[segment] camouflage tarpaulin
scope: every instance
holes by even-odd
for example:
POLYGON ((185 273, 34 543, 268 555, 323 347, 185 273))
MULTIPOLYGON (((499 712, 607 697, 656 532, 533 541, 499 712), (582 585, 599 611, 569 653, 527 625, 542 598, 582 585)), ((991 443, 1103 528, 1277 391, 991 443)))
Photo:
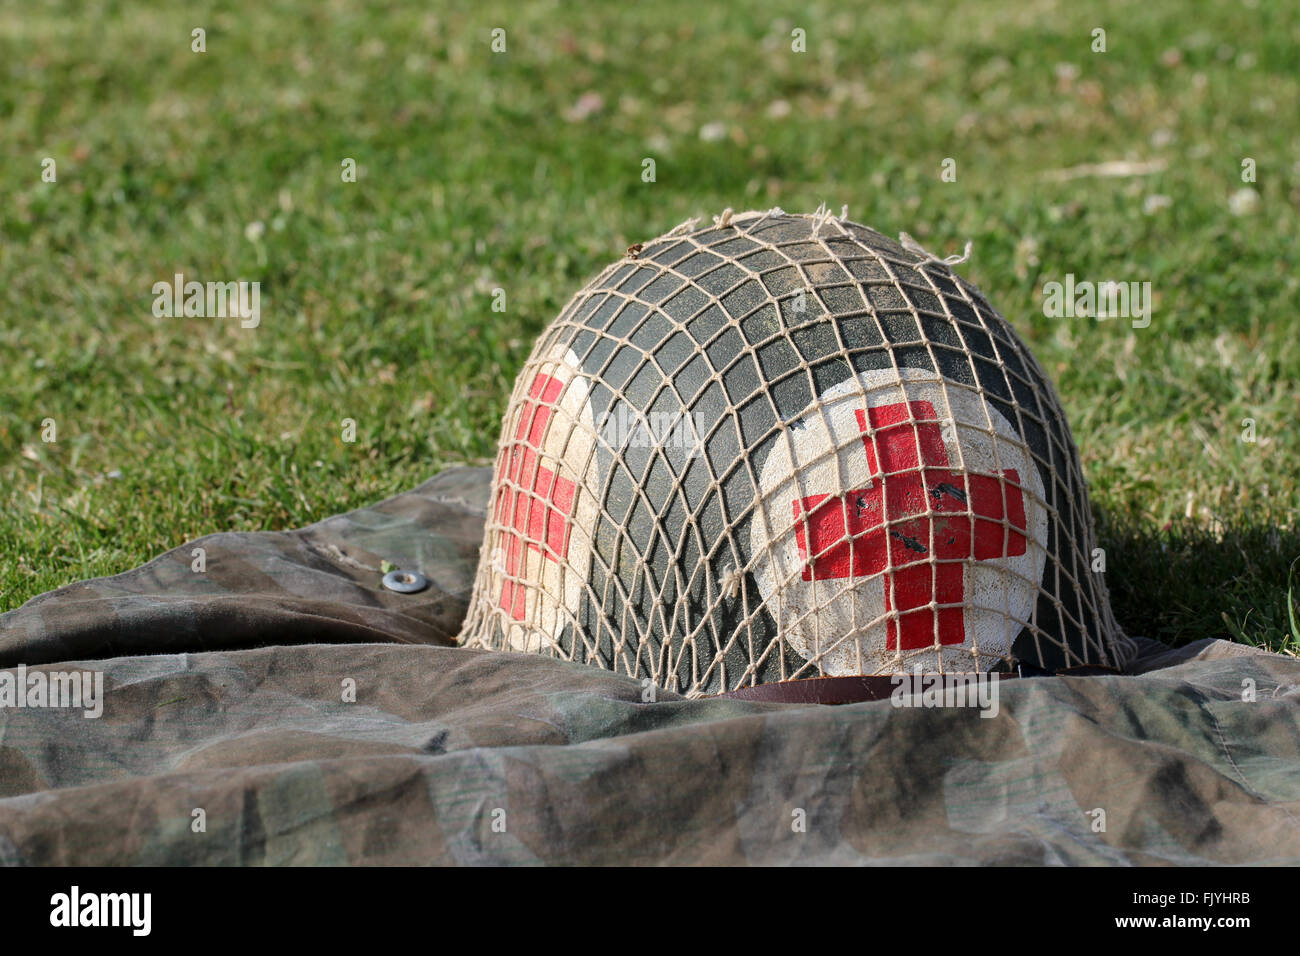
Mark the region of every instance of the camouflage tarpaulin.
POLYGON ((1132 676, 1033 678, 1001 684, 998 716, 985 719, 969 708, 901 709, 883 701, 834 708, 682 698, 666 692, 645 703, 640 681, 549 658, 446 647, 460 625, 474 574, 490 478, 489 469, 457 469, 381 504, 294 532, 214 535, 181 547, 130 573, 62 588, 0 618, 0 664, 49 672, 86 668, 104 673, 103 717, 58 708, 0 708, 0 859, 11 863, 138 864, 549 862, 554 863, 1300 863, 1300 661, 1217 641, 1173 652, 1147 641, 1132 676), (406 596, 381 588, 379 567, 385 561, 429 575, 431 587, 406 596), (205 548, 206 572, 192 572, 193 548, 205 548))

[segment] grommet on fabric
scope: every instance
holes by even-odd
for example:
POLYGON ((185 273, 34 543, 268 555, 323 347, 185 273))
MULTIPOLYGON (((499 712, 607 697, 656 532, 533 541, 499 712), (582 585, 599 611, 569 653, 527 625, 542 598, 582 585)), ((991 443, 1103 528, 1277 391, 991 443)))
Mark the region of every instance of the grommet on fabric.
POLYGON ((385 588, 400 593, 414 593, 424 590, 429 584, 428 577, 418 572, 398 569, 384 575, 382 583, 385 588))

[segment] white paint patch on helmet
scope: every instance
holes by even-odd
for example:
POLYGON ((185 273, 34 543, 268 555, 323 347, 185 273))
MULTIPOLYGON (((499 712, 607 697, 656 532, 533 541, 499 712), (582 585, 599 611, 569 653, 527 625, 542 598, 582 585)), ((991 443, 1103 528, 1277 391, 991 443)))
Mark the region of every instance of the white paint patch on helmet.
POLYGON ((580 373, 580 363, 574 351, 559 345, 540 361, 529 366, 532 375, 518 384, 505 420, 506 441, 497 463, 498 490, 492 506, 491 559, 487 592, 492 602, 491 614, 512 651, 535 652, 552 648, 567 625, 575 625, 591 562, 592 534, 596 525, 598 493, 594 476, 596 431, 589 399, 590 380, 580 373))
POLYGON ((1048 518, 1041 477, 1027 446, 1010 422, 975 390, 923 369, 904 368, 866 371, 824 392, 817 407, 780 437, 761 469, 759 507, 751 528, 752 572, 783 639, 812 666, 794 677, 895 673, 921 666, 924 671, 972 671, 986 669, 1006 654, 1023 627, 1033 621, 1046 557, 1048 518), (911 527, 928 528, 929 541, 906 541, 929 567, 929 609, 911 620, 934 621, 935 640, 919 647, 887 646, 891 626, 899 634, 899 612, 886 606, 890 575, 896 571, 888 542, 864 560, 864 549, 853 553, 854 571, 839 577, 814 568, 807 547, 812 539, 823 556, 831 553, 810 529, 809 508, 816 510, 817 496, 847 496, 837 503, 839 555, 866 548, 865 525, 881 537, 897 528, 882 488, 879 466, 872 468, 867 447, 877 433, 869 417, 905 414, 911 424, 893 436, 922 456, 920 433, 911 417, 912 403, 929 403, 938 422, 930 425, 929 439, 941 436, 949 470, 960 476, 947 483, 952 496, 918 483, 926 507, 910 513, 911 527), (988 533, 992 525, 970 521, 975 505, 961 503, 980 480, 982 494, 994 489, 1009 517, 997 515, 998 557, 935 560, 942 549, 934 543, 940 528, 966 523, 988 533), (961 569, 960 613, 957 643, 939 644, 940 609, 954 606, 934 599, 940 569, 949 568, 953 588, 957 566, 961 569), (1023 499, 1024 533, 1013 548, 1011 509, 1019 507, 1023 499), (855 525, 848 512, 849 500, 876 510, 855 525), (929 494, 947 513, 932 509, 929 494), (1018 488, 1006 472, 1016 472, 1018 488))

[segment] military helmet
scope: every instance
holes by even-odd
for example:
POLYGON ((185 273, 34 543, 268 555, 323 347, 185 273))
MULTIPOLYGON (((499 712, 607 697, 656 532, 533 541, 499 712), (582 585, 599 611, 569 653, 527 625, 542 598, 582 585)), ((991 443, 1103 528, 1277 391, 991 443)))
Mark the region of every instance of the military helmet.
POLYGON ((538 653, 601 666, 693 697, 810 678, 926 672, 982 672, 1020 662, 1052 670, 1074 666, 1123 667, 1134 648, 1114 621, 1102 575, 1094 570, 1094 530, 1078 455, 1053 385, 1010 325, 974 287, 904 234, 902 243, 822 209, 806 216, 771 210, 692 221, 636 247, 589 282, 541 334, 516 383, 503 423, 480 564, 461 641, 467 646, 538 653))

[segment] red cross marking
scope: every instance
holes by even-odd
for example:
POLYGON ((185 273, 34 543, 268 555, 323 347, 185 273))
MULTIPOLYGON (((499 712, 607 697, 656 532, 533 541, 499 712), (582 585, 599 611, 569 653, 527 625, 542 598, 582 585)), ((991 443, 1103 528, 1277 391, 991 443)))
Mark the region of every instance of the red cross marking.
POLYGON ((500 604, 516 620, 524 621, 526 589, 523 582, 517 581, 525 549, 532 549, 553 562, 568 555, 569 524, 574 502, 575 482, 557 475, 555 471, 539 464, 539 456, 549 420, 564 383, 550 376, 539 375, 533 380, 508 460, 502 462, 498 472, 498 497, 495 515, 497 522, 512 527, 514 533, 506 532, 505 567, 508 577, 503 586, 500 604), (501 480, 508 476, 509 484, 501 480))
POLYGON ((963 567, 966 561, 1023 555, 1026 549, 1024 500, 1017 469, 1003 469, 1000 476, 959 473, 951 469, 932 402, 910 401, 855 411, 873 480, 867 487, 838 495, 819 494, 793 500, 797 544, 804 563, 803 581, 866 577, 884 571, 885 611, 900 611, 887 622, 887 650, 908 650, 934 645, 936 630, 941 645, 962 644, 965 640, 963 567))

